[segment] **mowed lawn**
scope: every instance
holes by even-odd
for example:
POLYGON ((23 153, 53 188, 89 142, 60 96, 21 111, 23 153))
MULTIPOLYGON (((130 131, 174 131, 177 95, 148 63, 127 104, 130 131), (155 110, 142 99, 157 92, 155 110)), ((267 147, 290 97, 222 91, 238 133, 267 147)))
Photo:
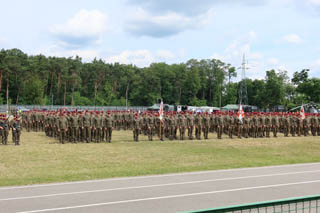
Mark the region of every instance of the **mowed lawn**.
POLYGON ((132 131, 114 131, 112 143, 97 143, 59 144, 57 140, 47 137, 42 133, 31 133, 23 132, 21 138, 21 146, 14 146, 10 135, 8 146, 0 145, 0 186, 18 185, 83 180, 131 176, 210 170, 263 166, 312 162, 320 162, 320 137, 289 137, 249 139, 230 139, 226 136, 221 140, 217 140, 216 134, 209 134, 209 140, 164 141, 160 142, 156 136, 155 141, 149 142, 146 136, 140 136, 140 142, 133 142, 132 131))

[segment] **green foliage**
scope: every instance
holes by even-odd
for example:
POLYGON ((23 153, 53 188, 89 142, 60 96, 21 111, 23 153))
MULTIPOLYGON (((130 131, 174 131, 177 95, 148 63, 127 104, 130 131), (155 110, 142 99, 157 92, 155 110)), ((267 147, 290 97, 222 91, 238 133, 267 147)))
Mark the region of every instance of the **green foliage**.
POLYGON ((198 98, 193 98, 190 103, 191 103, 192 106, 206 106, 207 105, 207 101, 202 99, 203 100, 196 99, 198 98))
POLYGON ((224 106, 228 104, 235 104, 237 103, 238 93, 238 83, 231 83, 233 82, 226 84, 226 95, 224 96, 223 103, 222 105, 224 106))
POLYGON ((266 101, 267 103, 269 96, 268 98, 265 94, 265 81, 263 80, 257 80, 257 79, 253 81, 250 79, 245 79, 247 84, 248 102, 249 105, 257 106, 260 108, 265 108, 266 106, 266 101))
MULTIPOLYGON (((73 58, 47 57, 41 55, 29 56, 18 49, 5 50, 0 50, 0 102, 5 104, 7 99, 6 95, 8 89, 10 104, 52 104, 52 96, 54 105, 116 105, 149 106, 161 99, 168 104, 221 106, 238 103, 239 86, 241 82, 232 82, 232 78, 237 76, 236 68, 218 59, 205 59, 201 60, 191 59, 184 63, 177 64, 155 63, 142 69, 132 65, 126 65, 117 63, 111 64, 106 63, 100 59, 95 59, 89 63, 85 63, 77 56, 73 58)), ((320 102, 320 78, 309 78, 307 68, 299 72, 295 72, 290 83, 286 71, 267 70, 265 80, 255 80, 245 79, 247 85, 248 99, 250 105, 254 105, 264 109, 272 106, 281 104, 286 106, 310 102, 320 102)))
POLYGON ((300 93, 305 94, 306 97, 308 102, 312 102, 319 103, 320 101, 320 79, 318 78, 311 78, 313 79, 308 79, 302 83, 299 84, 297 88, 297 91, 300 93))
POLYGON ((288 109, 291 109, 297 107, 297 105, 293 103, 289 103, 287 106, 288 109))
POLYGON ((39 105, 43 105, 46 103, 46 99, 44 97, 43 99, 44 83, 36 76, 34 76, 27 81, 24 87, 23 94, 23 102, 26 104, 28 104, 33 105, 31 104, 39 105))
POLYGON ((293 76, 292 81, 295 85, 299 85, 297 84, 305 82, 308 80, 308 75, 309 69, 304 69, 300 72, 295 72, 293 76))
POLYGON ((265 92, 265 96, 268 97, 268 103, 265 104, 269 106, 270 107, 281 104, 284 102, 285 94, 285 75, 282 74, 284 73, 279 72, 274 71, 276 70, 271 70, 266 72, 266 79, 265 92))
POLYGON ((74 95, 74 99, 75 105, 83 106, 87 106, 92 105, 92 102, 86 97, 80 95, 80 92, 75 92, 74 95))

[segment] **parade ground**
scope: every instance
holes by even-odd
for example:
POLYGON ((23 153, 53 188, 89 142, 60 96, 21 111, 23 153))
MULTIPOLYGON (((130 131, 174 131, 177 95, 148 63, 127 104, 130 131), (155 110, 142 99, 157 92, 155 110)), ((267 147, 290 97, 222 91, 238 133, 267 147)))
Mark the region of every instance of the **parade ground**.
POLYGON ((319 137, 283 137, 281 133, 279 138, 270 138, 230 139, 224 134, 222 140, 218 140, 216 134, 210 134, 208 140, 160 141, 155 136, 153 141, 148 141, 147 136, 141 135, 138 142, 133 141, 132 131, 113 131, 112 143, 72 143, 60 144, 56 139, 46 137, 43 132, 27 132, 23 131, 21 137, 21 146, 14 146, 9 135, 9 146, 0 145, 0 186, 10 186, 88 180, 122 177, 165 174, 173 173, 240 168, 303 163, 320 162, 320 144, 319 137))
POLYGON ((277 166, 208 171, 145 176, 96 180, 14 187, 0 187, 0 209, 4 212, 23 212, 27 213, 44 212, 126 212, 178 212, 241 204, 294 197, 313 195, 319 193, 320 183, 320 162, 308 164, 296 164, 277 166))

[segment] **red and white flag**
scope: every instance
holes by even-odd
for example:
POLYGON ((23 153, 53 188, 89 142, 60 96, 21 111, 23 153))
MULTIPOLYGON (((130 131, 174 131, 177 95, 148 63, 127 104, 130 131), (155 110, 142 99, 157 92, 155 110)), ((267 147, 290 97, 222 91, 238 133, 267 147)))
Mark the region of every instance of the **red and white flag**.
POLYGON ((242 120, 244 117, 245 116, 244 111, 241 104, 239 104, 238 112, 237 115, 240 121, 242 122, 242 120))
POLYGON ((305 119, 305 113, 303 105, 302 104, 300 111, 300 117, 302 120, 305 119))
POLYGON ((159 117, 161 121, 163 118, 163 101, 161 101, 160 106, 159 117))

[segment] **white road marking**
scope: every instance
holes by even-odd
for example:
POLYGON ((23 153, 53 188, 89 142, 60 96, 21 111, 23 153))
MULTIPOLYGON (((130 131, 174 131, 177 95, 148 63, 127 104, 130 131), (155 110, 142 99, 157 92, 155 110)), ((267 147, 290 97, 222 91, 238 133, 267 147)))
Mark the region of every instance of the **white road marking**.
POLYGON ((173 198, 177 198, 190 196, 194 196, 212 194, 231 192, 247 190, 259 189, 268 188, 272 188, 284 186, 298 185, 303 184, 316 183, 320 182, 320 180, 316 180, 314 181, 310 181, 300 182, 281 184, 270 185, 251 187, 239 188, 224 190, 195 193, 183 194, 177 195, 173 195, 157 197, 144 198, 138 199, 126 200, 110 202, 100 203, 91 204, 74 206, 63 207, 46 209, 36 210, 25 211, 21 212, 16 212, 19 213, 32 213, 45 212, 72 209, 90 207, 109 205, 127 203, 146 201, 173 198))
POLYGON ((96 180, 76 181, 70 182, 54 183, 48 184, 30 185, 24 186, 4 187, 0 188, 0 192, 1 190, 22 189, 27 188, 46 187, 55 186, 66 185, 79 184, 86 183, 107 182, 115 181, 130 180, 142 179, 151 178, 157 178, 177 176, 192 175, 205 174, 212 173, 229 172, 233 172, 249 170, 256 170, 272 168, 279 168, 308 166, 308 165, 312 166, 313 165, 320 165, 320 163, 302 163, 300 164, 294 164, 282 165, 270 166, 246 168, 236 168, 221 170, 202 171, 196 172, 174 173, 171 174, 157 175, 142 176, 132 177, 115 178, 96 180))
POLYGON ((306 171, 296 172, 286 173, 282 173, 263 175, 250 176, 236 177, 229 178, 215 179, 211 179, 195 181, 181 182, 170 183, 164 184, 158 184, 142 186, 125 187, 121 188, 105 189, 95 190, 85 191, 71 192, 61 193, 42 195, 30 196, 20 197, 6 198, 0 199, 0 201, 20 200, 27 199, 41 198, 57 196, 73 195, 78 194, 94 193, 112 191, 126 190, 137 189, 145 188, 160 187, 178 185, 193 184, 209 182, 221 181, 236 180, 244 179, 257 178, 266 177, 277 176, 281 176, 298 174, 315 173, 320 172, 320 170, 317 170, 313 171, 306 171))

